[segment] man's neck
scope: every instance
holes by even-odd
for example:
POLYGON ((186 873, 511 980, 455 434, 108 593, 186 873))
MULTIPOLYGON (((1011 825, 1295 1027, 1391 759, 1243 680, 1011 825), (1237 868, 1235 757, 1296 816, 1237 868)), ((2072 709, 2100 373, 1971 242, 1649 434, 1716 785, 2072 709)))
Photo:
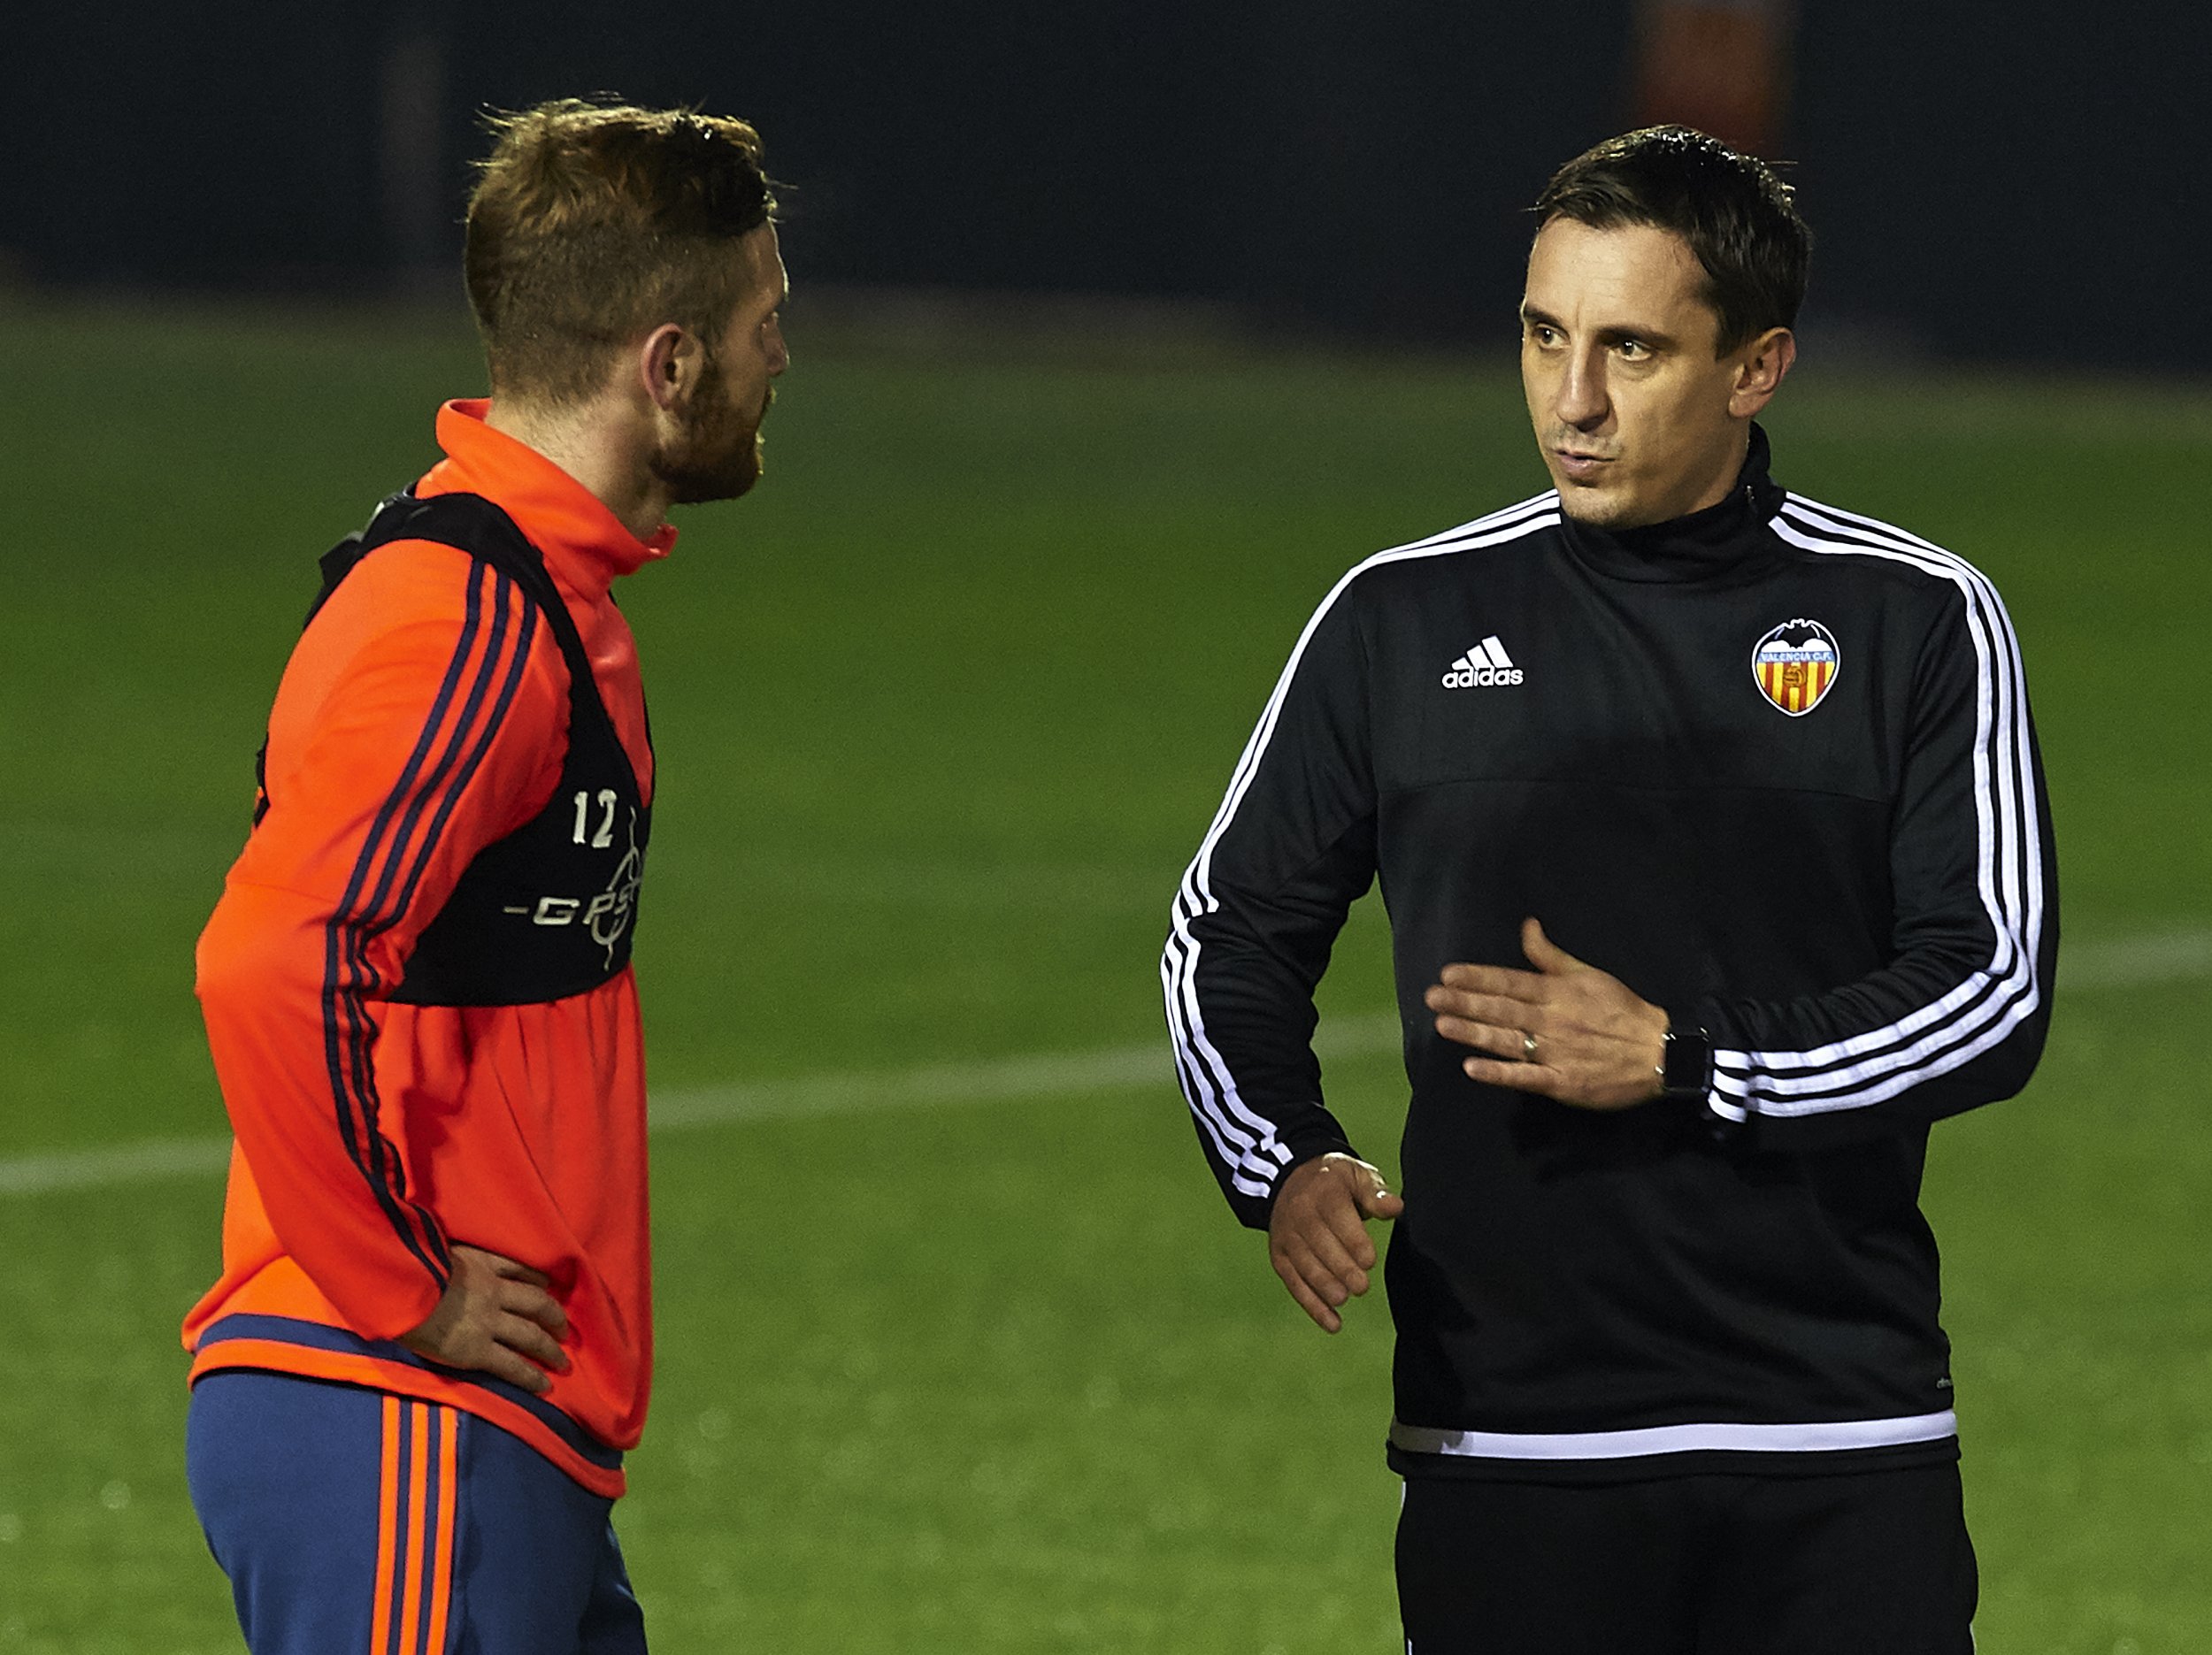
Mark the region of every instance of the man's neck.
POLYGON ((1751 440, 1750 425, 1747 419, 1720 457, 1719 464, 1704 487, 1687 506, 1669 515, 1668 520, 1691 516, 1721 503, 1732 492, 1748 458, 1751 440))
POLYGON ((486 414, 487 425, 533 449, 567 473, 604 504, 629 533, 643 542, 662 528, 670 502, 667 488, 644 461, 644 445, 631 433, 622 413, 595 402, 549 409, 527 400, 494 397, 486 414))

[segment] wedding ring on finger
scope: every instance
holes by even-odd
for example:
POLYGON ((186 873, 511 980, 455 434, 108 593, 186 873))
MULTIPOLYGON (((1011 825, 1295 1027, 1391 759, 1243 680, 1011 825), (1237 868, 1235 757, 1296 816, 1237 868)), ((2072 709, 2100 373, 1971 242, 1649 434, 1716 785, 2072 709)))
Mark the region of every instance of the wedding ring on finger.
POLYGON ((1532 1031, 1524 1031, 1522 1035, 1522 1058, 1525 1062, 1534 1063, 1538 1061, 1538 1038, 1532 1031))

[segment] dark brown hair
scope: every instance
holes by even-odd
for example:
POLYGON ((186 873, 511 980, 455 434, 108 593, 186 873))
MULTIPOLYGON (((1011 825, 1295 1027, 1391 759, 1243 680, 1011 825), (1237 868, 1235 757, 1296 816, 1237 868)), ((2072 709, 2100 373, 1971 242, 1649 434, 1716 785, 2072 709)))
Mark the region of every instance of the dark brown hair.
POLYGON ((733 118, 564 99, 487 119, 495 147, 483 162, 467 208, 464 264, 469 299, 485 343, 493 393, 558 402, 586 398, 604 380, 610 350, 666 322, 680 323, 713 345, 753 275, 734 255, 736 241, 772 218, 776 205, 756 129, 733 118))
POLYGON ((1794 206, 1792 189, 1768 165, 1690 127, 1662 125, 1603 141, 1560 168, 1533 206, 1540 226, 1556 215, 1600 230, 1642 225, 1680 235, 1706 272, 1705 301, 1718 318, 1717 353, 1724 355, 1772 327, 1792 327, 1805 292, 1811 245, 1810 233, 1794 206))

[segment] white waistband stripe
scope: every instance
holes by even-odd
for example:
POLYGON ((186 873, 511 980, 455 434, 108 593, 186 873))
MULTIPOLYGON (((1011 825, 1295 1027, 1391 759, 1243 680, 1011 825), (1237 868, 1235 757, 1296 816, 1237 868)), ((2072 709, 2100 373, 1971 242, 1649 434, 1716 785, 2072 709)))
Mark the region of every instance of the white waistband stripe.
POLYGON ((1956 1414, 1949 1410, 1924 1415, 1860 1421, 1772 1424, 1696 1423, 1610 1431, 1541 1434, 1450 1430, 1392 1421, 1389 1440, 1394 1446, 1409 1452, 1520 1460, 1610 1460, 1701 1451, 1778 1452, 1826 1452, 1886 1447, 1942 1440, 1956 1435, 1956 1414))

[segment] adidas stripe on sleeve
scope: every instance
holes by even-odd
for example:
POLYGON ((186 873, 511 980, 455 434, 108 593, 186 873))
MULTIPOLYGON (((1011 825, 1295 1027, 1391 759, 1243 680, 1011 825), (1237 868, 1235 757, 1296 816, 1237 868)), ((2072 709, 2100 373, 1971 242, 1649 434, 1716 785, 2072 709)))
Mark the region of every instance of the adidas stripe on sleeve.
MULTIPOLYGON (((1302 1161, 1352 1146, 1322 1102, 1319 1068, 1310 1045, 1317 1020, 1312 995, 1350 906, 1374 879, 1376 789, 1369 748, 1366 661, 1355 587, 1361 576, 1383 564, 1479 550, 1557 522, 1555 497, 1547 494, 1448 532, 1372 555, 1340 578, 1306 624, 1240 756, 1224 799, 1177 892, 1160 971, 1177 1074, 1209 1161, 1240 1219, 1263 1228, 1282 1174, 1302 1161)), ((1486 638, 1451 670, 1494 676, 1517 672, 1496 638, 1486 638)))
POLYGON ((2008 615, 1993 585, 1967 562, 1892 526, 1792 495, 1771 527, 1785 541, 1823 557, 1876 559, 1921 572, 1950 588, 1949 622, 1932 637, 1923 666, 1891 856, 1901 954, 1884 971, 1836 992, 1793 1002, 1723 1001, 1698 1008, 1717 1042, 1710 1109, 1731 1122, 1758 1116, 1763 1138, 1839 1138, 1901 1107, 1929 1120, 2017 1091, 2034 1066, 2046 1023, 2056 928, 2046 924, 2046 892, 2054 883, 2048 818, 2018 647, 2008 615))

